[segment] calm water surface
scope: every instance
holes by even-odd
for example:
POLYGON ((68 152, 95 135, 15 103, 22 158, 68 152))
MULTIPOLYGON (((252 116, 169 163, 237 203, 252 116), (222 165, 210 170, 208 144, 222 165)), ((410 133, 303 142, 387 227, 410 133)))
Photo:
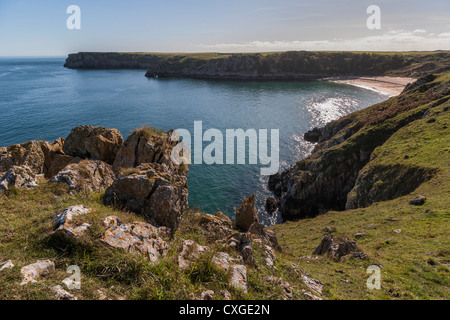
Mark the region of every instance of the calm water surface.
MULTIPOLYGON (((117 128, 126 139, 132 129, 147 124, 166 130, 184 128, 193 133, 194 121, 202 121, 204 130, 215 127, 225 133, 225 129, 280 129, 280 161, 283 168, 296 162, 311 151, 312 145, 304 141, 302 136, 305 131, 386 99, 385 95, 351 86, 324 82, 250 82, 210 81, 183 79, 146 79, 142 70, 71 70, 63 67, 64 58, 0 58, 0 147, 36 139, 51 140, 68 135, 73 127, 85 124, 117 128)), ((260 218, 267 224, 279 222, 279 215, 269 216, 263 209, 264 200, 270 193, 267 189, 267 177, 261 177, 259 166, 243 165, 191 165, 188 179, 190 205, 198 207, 208 213, 222 211, 231 217, 243 199, 256 192, 260 218)))

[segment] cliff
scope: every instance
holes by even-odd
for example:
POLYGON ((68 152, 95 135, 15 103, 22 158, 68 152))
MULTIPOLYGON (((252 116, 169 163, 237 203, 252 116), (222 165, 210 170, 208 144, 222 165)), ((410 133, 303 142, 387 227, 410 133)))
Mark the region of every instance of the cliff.
POLYGON ((422 184, 447 170, 445 159, 449 156, 444 145, 449 144, 449 131, 447 126, 450 94, 449 73, 438 77, 431 75, 420 79, 405 88, 403 93, 386 101, 336 120, 321 128, 316 128, 304 135, 307 140, 317 143, 311 155, 283 172, 270 177, 269 186, 279 198, 279 208, 284 218, 288 220, 310 217, 332 210, 344 210, 367 207, 376 202, 389 200, 409 194, 422 184), (415 127, 414 135, 407 135, 415 127))
POLYGON ((181 77, 205 79, 265 80, 310 80, 336 76, 352 76, 356 75, 375 76, 387 75, 396 76, 418 77, 432 70, 436 72, 442 72, 450 70, 450 53, 446 52, 410 53, 375 53, 353 52, 319 52, 293 51, 292 52, 268 53, 229 54, 211 53, 187 54, 127 53, 84 53, 70 54, 66 60, 65 67, 77 69, 147 69, 146 77, 181 77))

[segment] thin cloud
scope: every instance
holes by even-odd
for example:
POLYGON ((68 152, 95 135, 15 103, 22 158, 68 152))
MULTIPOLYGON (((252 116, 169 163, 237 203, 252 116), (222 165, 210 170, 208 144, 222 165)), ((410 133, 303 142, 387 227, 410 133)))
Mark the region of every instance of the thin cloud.
POLYGON ((425 32, 419 32, 400 30, 389 31, 383 34, 352 39, 340 39, 309 41, 254 41, 243 43, 223 43, 208 45, 197 45, 196 47, 205 50, 209 50, 227 52, 247 52, 270 51, 305 50, 317 51, 324 50, 347 51, 416 51, 450 50, 450 33, 442 33, 437 36, 429 34, 425 32))

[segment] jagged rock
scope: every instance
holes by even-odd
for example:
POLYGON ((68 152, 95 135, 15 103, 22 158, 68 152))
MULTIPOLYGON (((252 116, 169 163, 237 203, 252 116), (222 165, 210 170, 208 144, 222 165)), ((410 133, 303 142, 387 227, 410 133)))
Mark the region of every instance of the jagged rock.
POLYGON ((49 179, 56 175, 60 171, 69 164, 79 162, 83 159, 76 157, 72 157, 64 153, 63 148, 65 140, 64 138, 60 138, 51 143, 49 142, 44 142, 41 144, 41 148, 44 154, 44 159, 43 172, 46 178, 49 179))
POLYGON ((109 227, 106 231, 104 237, 100 239, 101 242, 113 248, 120 248, 126 251, 144 256, 149 259, 150 262, 155 263, 168 252, 168 244, 159 237, 157 228, 147 223, 140 222, 136 222, 129 224, 120 224, 120 221, 116 220, 115 217, 107 217, 104 221, 104 225, 109 225, 109 227), (112 219, 116 221, 116 223, 111 223, 112 219))
POLYGON ((45 156, 42 150, 41 146, 43 142, 34 140, 25 143, 13 145, 6 147, 0 147, 0 172, 5 172, 9 170, 12 166, 25 166, 31 169, 32 172, 36 174, 40 174, 44 173, 44 168, 45 156))
POLYGON ((80 216, 85 215, 91 212, 91 208, 84 207, 83 205, 76 205, 65 209, 57 215, 55 222, 55 228, 56 228, 55 232, 61 232, 69 236, 74 237, 79 237, 83 235, 90 228, 91 224, 87 223, 78 224, 74 221, 76 217, 80 216))
POLYGON ((71 156, 85 159, 100 160, 112 165, 116 157, 118 151, 123 143, 123 139, 121 133, 116 129, 108 129, 104 127, 95 127, 86 125, 84 126, 80 126, 73 128, 71 132, 65 141, 63 148, 64 153, 71 156))
POLYGON ((341 238, 336 241, 332 236, 326 235, 322 240, 318 247, 317 247, 313 253, 315 255, 326 255, 331 258, 339 260, 344 256, 351 254, 358 258, 362 258, 364 259, 367 255, 358 253, 354 254, 356 252, 360 252, 357 247, 356 242, 349 240, 345 238, 341 238))
POLYGON ((229 271, 229 284, 236 289, 244 292, 247 293, 247 269, 245 265, 231 265, 229 271))
POLYGON ((9 261, 1 262, 0 263, 0 272, 7 269, 11 269, 15 266, 14 265, 11 260, 7 260, 9 261))
POLYGON ((134 131, 126 140, 120 149, 113 164, 113 168, 114 172, 119 173, 122 168, 134 168, 145 163, 155 163, 165 165, 169 171, 175 172, 186 175, 188 174, 187 166, 182 165, 186 170, 180 170, 180 166, 176 165, 171 159, 173 147, 177 145, 178 141, 171 141, 173 130, 168 132, 161 132, 148 127, 144 127, 134 131))
POLYGON ((255 203, 255 196, 253 193, 249 198, 245 199, 241 205, 237 208, 236 213, 235 223, 237 228, 242 230, 247 231, 253 223, 258 222, 259 224, 259 220, 255 203))
POLYGON ((228 246, 237 250, 241 255, 245 263, 253 267, 256 267, 256 262, 253 254, 252 243, 252 238, 250 233, 235 233, 227 239, 228 246))
POLYGON ((77 298, 76 297, 65 290, 59 285, 56 285, 51 288, 56 294, 56 298, 59 300, 77 300, 77 298))
POLYGON ((199 223, 204 229, 216 234, 218 237, 223 238, 228 236, 233 233, 232 228, 232 222, 230 218, 225 215, 221 212, 219 212, 214 215, 207 214, 202 216, 199 223))
POLYGON ((222 300, 231 300, 232 298, 231 294, 226 290, 222 290, 220 291, 219 291, 218 295, 224 299, 222 300))
POLYGON ((21 269, 21 273, 23 277, 23 281, 22 281, 21 285, 24 285, 30 283, 34 283, 38 281, 36 280, 47 275, 55 271, 55 266, 53 262, 49 260, 40 260, 35 263, 24 267, 21 269))
POLYGON ((99 192, 107 188, 112 185, 115 179, 115 175, 112 170, 110 165, 98 160, 84 160, 80 162, 70 164, 67 166, 51 179, 51 182, 62 182, 68 184, 71 189, 76 191, 87 190, 94 192, 99 192))
POLYGON ((232 258, 228 253, 220 252, 216 252, 213 256, 212 261, 218 268, 226 272, 228 272, 230 265, 235 264, 239 264, 240 260, 232 258))
POLYGON ((258 244, 264 251, 266 255, 265 261, 267 266, 269 267, 273 267, 276 259, 275 252, 272 247, 269 246, 263 243, 261 239, 255 239, 253 242, 258 244))
POLYGON ((214 291, 210 290, 208 290, 201 293, 201 300, 213 300, 214 295, 214 291))
POLYGON ((311 277, 305 272, 302 269, 301 276, 301 277, 306 286, 312 291, 316 292, 318 294, 322 294, 323 289, 324 285, 322 282, 311 277))
POLYGON ((293 296, 293 290, 289 283, 285 281, 281 278, 272 276, 270 276, 265 279, 265 280, 272 283, 279 285, 283 290, 283 300, 292 300, 293 296))
POLYGON ((207 251, 208 247, 199 245, 195 242, 192 240, 185 240, 179 249, 178 260, 178 264, 180 269, 183 270, 188 269, 192 262, 193 262, 199 259, 201 255, 207 251))
POLYGON ((426 197, 424 196, 418 195, 420 196, 417 196, 410 200, 409 204, 412 205, 414 205, 419 206, 424 204, 426 199, 426 197))
POLYGON ((322 130, 318 128, 313 128, 312 130, 308 131, 304 134, 304 140, 312 143, 318 143, 322 135, 322 130))
POLYGON ((11 188, 30 188, 38 186, 37 179, 36 175, 32 172, 30 168, 26 166, 12 166, 8 171, 0 180, 0 193, 6 192, 11 188))
POLYGON ((278 204, 279 204, 278 200, 273 197, 269 197, 266 199, 265 208, 267 213, 272 214, 278 209, 278 204))
POLYGON ((154 164, 142 164, 131 174, 127 176, 119 176, 110 187, 105 192, 105 203, 121 206, 138 214, 143 215, 146 220, 161 226, 167 226, 174 232, 177 228, 181 219, 182 213, 187 209, 188 203, 187 179, 185 175, 181 175, 170 173, 164 165, 154 164))
POLYGON ((274 231, 267 228, 262 224, 258 223, 255 223, 251 225, 249 229, 249 233, 257 238, 258 238, 272 247, 276 250, 280 252, 282 251, 282 249, 278 242, 276 234, 274 231))

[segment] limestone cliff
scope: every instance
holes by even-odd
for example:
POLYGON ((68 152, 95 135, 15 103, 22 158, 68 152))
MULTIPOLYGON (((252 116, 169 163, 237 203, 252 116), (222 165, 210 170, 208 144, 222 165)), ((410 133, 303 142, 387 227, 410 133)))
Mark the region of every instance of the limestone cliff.
POLYGON ((334 76, 364 75, 369 76, 390 75, 399 76, 418 77, 431 70, 442 72, 450 70, 449 60, 450 54, 446 52, 434 52, 409 54, 397 53, 387 54, 340 52, 320 52, 292 51, 291 52, 273 53, 222 54, 218 53, 189 54, 129 53, 103 53, 83 52, 69 55, 65 63, 65 67, 77 69, 147 69, 146 77, 178 77, 208 79, 263 80, 311 80, 334 76))
MULTIPOLYGON (((448 103, 450 92, 449 80, 445 76, 440 78, 430 75, 406 87, 402 94, 366 109, 351 114, 328 124, 323 128, 313 130, 305 135, 306 139, 317 143, 311 155, 305 159, 300 161, 285 171, 270 177, 269 186, 279 198, 279 207, 284 218, 289 220, 315 216, 330 210, 342 210, 368 206, 375 202, 392 199, 412 192, 423 182, 428 180, 439 170, 426 164, 408 162, 408 154, 402 159, 391 159, 393 152, 380 155, 380 147, 386 145, 394 134, 403 128, 425 117, 432 115, 442 115, 448 113, 448 103)), ((421 134, 417 133, 416 137, 420 142, 421 134)), ((445 124, 443 128, 435 130, 446 130, 445 124)))

